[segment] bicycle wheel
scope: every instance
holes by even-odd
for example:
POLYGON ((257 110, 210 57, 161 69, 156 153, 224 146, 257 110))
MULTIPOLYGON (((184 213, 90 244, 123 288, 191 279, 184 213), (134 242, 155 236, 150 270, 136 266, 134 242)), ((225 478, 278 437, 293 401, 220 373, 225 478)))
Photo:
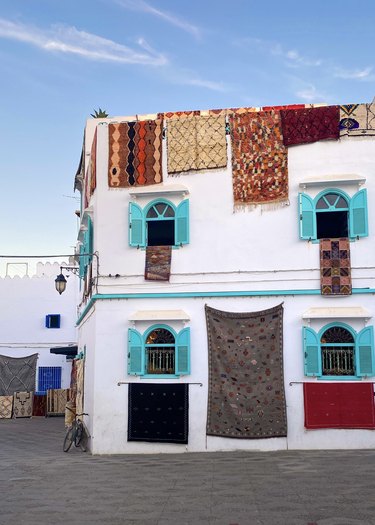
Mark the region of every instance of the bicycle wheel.
POLYGON ((77 420, 76 432, 74 438, 74 442, 76 447, 78 447, 80 445, 82 438, 84 429, 83 428, 83 423, 79 420, 77 420))
POLYGON ((70 449, 74 439, 74 427, 72 426, 70 426, 67 431, 65 437, 63 445, 63 450, 64 452, 68 452, 70 449))
POLYGON ((88 435, 84 427, 83 427, 80 441, 79 445, 82 451, 85 452, 87 451, 88 439, 88 435))

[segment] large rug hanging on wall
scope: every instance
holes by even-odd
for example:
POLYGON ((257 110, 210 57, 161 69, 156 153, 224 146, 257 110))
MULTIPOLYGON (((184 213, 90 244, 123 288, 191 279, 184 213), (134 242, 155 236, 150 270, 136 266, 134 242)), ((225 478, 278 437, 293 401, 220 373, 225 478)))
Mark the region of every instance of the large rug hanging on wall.
POLYGON ((174 118, 167 120, 168 173, 171 174, 190 171, 191 170, 200 170, 220 168, 226 167, 227 163, 226 135, 225 128, 225 116, 221 115, 212 115, 210 116, 189 116, 178 118, 174 118))
POLYGON ((162 120, 154 120, 118 123, 112 123, 108 125, 109 141, 109 154, 108 177, 109 187, 122 187, 143 186, 160 183, 162 182, 162 120))
POLYGON ((32 416, 33 408, 33 392, 15 392, 13 400, 13 413, 15 418, 23 418, 32 416))
POLYGON ((18 391, 35 391, 36 369, 38 354, 33 354, 29 356, 18 358, 0 355, 0 395, 12 395, 18 391))
POLYGON ((264 311, 249 313, 233 313, 221 311, 205 306, 208 337, 209 365, 209 381, 207 431, 207 435, 235 438, 262 438, 283 437, 287 435, 287 423, 283 371, 283 307, 280 305, 264 311))
POLYGON ((370 104, 349 104, 340 106, 340 136, 371 136, 375 135, 375 103, 370 104))
POLYGON ((320 239, 320 263, 321 285, 321 295, 350 295, 352 291, 350 252, 350 241, 346 238, 338 239, 320 239))
POLYGON ((288 163, 287 150, 283 143, 280 118, 280 112, 275 111, 267 112, 251 112, 240 114, 233 114, 229 116, 232 140, 232 178, 235 210, 247 206, 267 204, 284 203, 288 202, 288 163))
POLYGON ((145 280, 160 281, 169 281, 170 276, 171 266, 172 246, 146 246, 145 273, 145 280))
POLYGON ((142 384, 134 383, 129 385, 128 406, 128 441, 138 441, 180 443, 184 444, 188 443, 188 430, 189 384, 142 384))
POLYGON ((12 417, 13 399, 13 395, 11 396, 0 396, 0 419, 9 419, 12 417))
POLYGON ((77 359, 76 362, 76 395, 75 399, 76 409, 76 414, 82 414, 84 411, 84 379, 85 359, 77 359))
POLYGON ((348 428, 375 428, 375 418, 374 387, 372 383, 362 383, 355 384, 342 382, 344 383, 304 383, 303 387, 304 395, 305 427, 309 429, 328 428, 339 428, 343 429, 348 428))
POLYGON ((339 106, 324 106, 302 109, 290 110, 292 109, 281 110, 281 114, 282 130, 284 145, 288 146, 311 143, 322 140, 333 139, 337 140, 339 137, 339 121, 340 115, 339 106))

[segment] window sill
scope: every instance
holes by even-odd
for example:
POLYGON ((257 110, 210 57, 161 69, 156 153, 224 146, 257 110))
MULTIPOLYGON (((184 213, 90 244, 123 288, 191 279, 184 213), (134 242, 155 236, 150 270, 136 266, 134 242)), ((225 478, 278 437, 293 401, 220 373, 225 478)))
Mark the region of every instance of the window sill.
POLYGON ((340 185, 338 186, 347 185, 355 185, 362 186, 366 182, 366 178, 362 176, 354 174, 342 174, 338 175, 329 175, 316 177, 312 177, 304 180, 299 183, 300 188, 307 189, 305 188, 317 186, 326 187, 340 185))
POLYGON ((189 194, 189 191, 187 187, 183 185, 177 184, 164 185, 162 182, 161 184, 153 185, 145 187, 140 187, 132 188, 129 192, 130 195, 136 198, 141 197, 150 197, 160 195, 178 195, 183 196, 189 194))

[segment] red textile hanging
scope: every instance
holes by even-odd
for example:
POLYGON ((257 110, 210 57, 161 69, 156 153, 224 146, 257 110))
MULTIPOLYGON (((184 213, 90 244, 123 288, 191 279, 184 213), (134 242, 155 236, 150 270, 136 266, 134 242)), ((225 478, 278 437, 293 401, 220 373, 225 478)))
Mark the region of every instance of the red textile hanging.
POLYGON ((331 428, 346 429, 368 429, 375 428, 375 419, 374 388, 372 383, 360 383, 356 384, 355 383, 304 383, 304 395, 305 427, 308 429, 331 428))

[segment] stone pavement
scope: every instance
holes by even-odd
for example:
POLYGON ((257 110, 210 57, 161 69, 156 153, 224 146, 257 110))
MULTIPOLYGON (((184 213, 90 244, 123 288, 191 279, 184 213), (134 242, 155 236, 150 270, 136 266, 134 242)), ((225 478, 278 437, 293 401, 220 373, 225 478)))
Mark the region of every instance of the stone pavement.
POLYGON ((94 456, 74 448, 67 454, 62 451, 64 426, 62 418, 0 420, 0 525, 120 524, 133 525, 359 525, 375 524, 375 451, 310 451, 198 453, 162 455, 94 456))

